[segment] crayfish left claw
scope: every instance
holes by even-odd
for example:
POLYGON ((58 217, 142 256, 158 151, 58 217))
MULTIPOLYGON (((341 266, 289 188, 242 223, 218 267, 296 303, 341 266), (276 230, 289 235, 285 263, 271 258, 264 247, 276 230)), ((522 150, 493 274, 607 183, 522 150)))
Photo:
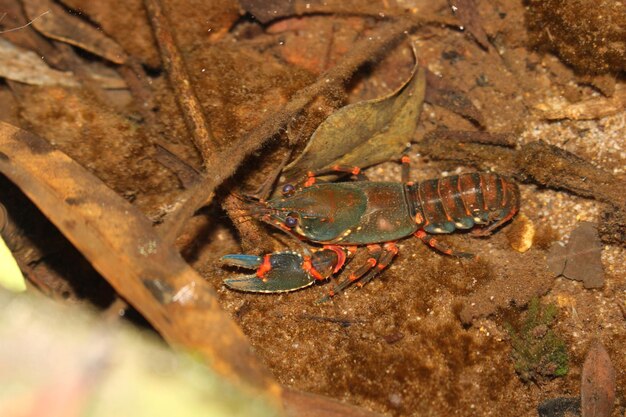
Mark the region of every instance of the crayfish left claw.
POLYGON ((268 293, 273 293, 293 291, 312 285, 316 279, 309 274, 303 267, 304 259, 301 255, 295 252, 286 251, 269 254, 263 257, 241 254, 227 255, 221 258, 222 262, 228 265, 251 269, 258 268, 256 274, 242 275, 224 280, 224 284, 229 288, 245 292, 268 293))
POLYGON ((223 256, 219 261, 226 265, 252 269, 258 268, 262 264, 263 258, 259 256, 243 254, 231 254, 223 256))

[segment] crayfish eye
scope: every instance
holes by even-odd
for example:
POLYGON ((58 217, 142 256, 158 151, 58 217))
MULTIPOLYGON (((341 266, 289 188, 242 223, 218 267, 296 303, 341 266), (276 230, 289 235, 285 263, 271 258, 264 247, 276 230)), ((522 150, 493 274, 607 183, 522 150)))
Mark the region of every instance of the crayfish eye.
POLYGON ((283 196, 290 196, 294 194, 295 190, 295 189, 294 185, 290 184, 285 184, 282 188, 282 192, 283 196))
POLYGON ((292 214, 289 214, 285 219, 285 225, 290 228, 292 228, 296 226, 298 222, 298 220, 296 216, 292 214))

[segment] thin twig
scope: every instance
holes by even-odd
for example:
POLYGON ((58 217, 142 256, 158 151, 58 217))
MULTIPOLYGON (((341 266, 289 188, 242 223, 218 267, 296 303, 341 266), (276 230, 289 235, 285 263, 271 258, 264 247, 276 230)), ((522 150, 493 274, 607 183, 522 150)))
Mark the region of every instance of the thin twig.
POLYGON ((214 154, 205 161, 211 172, 201 183, 186 191, 182 197, 183 204, 167 218, 161 227, 165 240, 171 242, 175 240, 187 219, 191 217, 197 209, 209 203, 213 196, 215 188, 234 173, 246 157, 259 149, 290 122, 306 105, 316 97, 327 93, 337 85, 346 82, 358 68, 367 62, 374 60, 387 50, 392 43, 398 40, 404 35, 426 22, 415 17, 402 19, 381 25, 373 34, 364 38, 334 67, 322 74, 316 82, 298 91, 284 107, 266 119, 222 152, 214 154), (227 165, 222 162, 226 160, 231 161, 227 165))
POLYGON ((209 124, 205 118, 180 54, 174 40, 167 18, 164 14, 160 0, 144 0, 144 4, 148 14, 159 48, 163 64, 183 115, 196 147, 201 155, 206 167, 210 167, 209 160, 214 161, 216 144, 217 143, 211 131, 209 124))
MULTIPOLYGON (((0 34, 4 34, 20 30, 25 28, 31 25, 37 20, 47 14, 50 13, 50 10, 47 10, 25 24, 18 27, 0 31, 0 34)), ((3 13, 0 17, 0 23, 6 17, 7 13, 3 13)))

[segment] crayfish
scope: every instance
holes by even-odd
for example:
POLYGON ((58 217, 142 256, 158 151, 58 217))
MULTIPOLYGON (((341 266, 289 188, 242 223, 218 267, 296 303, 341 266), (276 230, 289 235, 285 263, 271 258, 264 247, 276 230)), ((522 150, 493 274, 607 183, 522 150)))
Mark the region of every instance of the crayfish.
MULTIPOLYGON (((359 246, 366 246, 369 256, 365 264, 356 269, 347 277, 336 284, 325 299, 343 290, 354 282, 364 285, 386 268, 398 252, 395 241, 413 234, 431 247, 445 254, 460 257, 473 257, 469 253, 454 251, 431 235, 476 228, 472 235, 486 236, 515 216, 519 209, 520 196, 518 186, 505 177, 494 173, 468 173, 414 183, 408 181, 408 157, 403 157, 403 182, 375 182, 363 181, 318 183, 317 177, 330 171, 308 173, 306 180, 297 185, 287 184, 282 187, 282 196, 265 201, 257 201, 251 209, 252 213, 263 221, 299 238, 322 245, 302 252, 284 251, 258 256, 242 254, 225 255, 222 260, 225 264, 256 270, 255 274, 226 279, 224 284, 232 289, 248 292, 265 292, 272 293, 296 290, 336 275, 359 246)), ((334 166, 331 171, 351 174, 364 179, 359 167, 334 166)))

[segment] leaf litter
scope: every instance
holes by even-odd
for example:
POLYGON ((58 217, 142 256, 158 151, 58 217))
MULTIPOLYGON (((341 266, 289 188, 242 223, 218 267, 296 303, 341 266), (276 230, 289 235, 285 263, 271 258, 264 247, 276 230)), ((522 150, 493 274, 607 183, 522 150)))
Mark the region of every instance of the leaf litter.
POLYGON ((601 258, 602 245, 598 236, 597 225, 590 222, 582 222, 572 233, 566 246, 559 242, 555 242, 549 251, 547 260, 549 269, 557 276, 563 276, 569 279, 578 281, 582 281, 585 288, 601 288, 604 284, 605 278, 601 258))

